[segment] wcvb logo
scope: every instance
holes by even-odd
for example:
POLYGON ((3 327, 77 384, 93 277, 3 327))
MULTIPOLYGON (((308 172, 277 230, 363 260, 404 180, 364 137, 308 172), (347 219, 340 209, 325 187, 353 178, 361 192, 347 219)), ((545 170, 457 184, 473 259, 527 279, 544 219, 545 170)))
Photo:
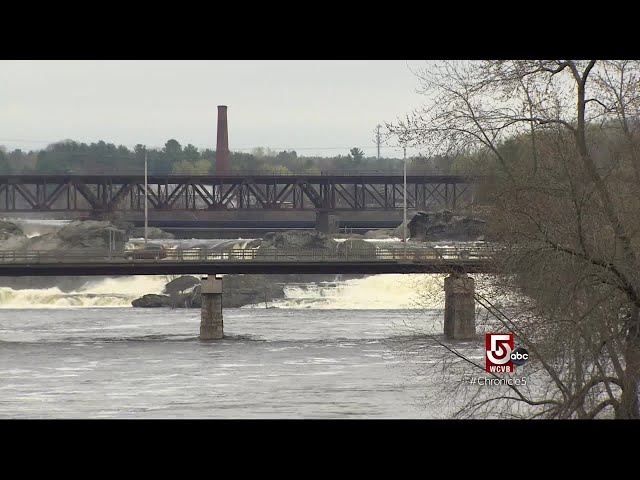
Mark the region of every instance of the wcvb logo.
POLYGON ((491 333, 485 334, 486 357, 486 372, 497 373, 514 373, 515 369, 514 365, 523 365, 529 358, 527 350, 521 347, 514 350, 514 341, 512 333, 503 334, 491 333))

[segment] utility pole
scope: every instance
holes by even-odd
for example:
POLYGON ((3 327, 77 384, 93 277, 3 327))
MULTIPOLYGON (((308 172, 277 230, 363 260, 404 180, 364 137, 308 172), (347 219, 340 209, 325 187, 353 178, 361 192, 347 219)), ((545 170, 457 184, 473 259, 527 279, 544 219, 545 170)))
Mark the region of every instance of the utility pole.
POLYGON ((148 232, 147 234, 148 227, 148 192, 147 194, 148 186, 148 171, 147 152, 145 146, 145 152, 144 175, 144 183, 145 185, 144 190, 145 194, 144 205, 144 242, 145 248, 147 245, 148 232))

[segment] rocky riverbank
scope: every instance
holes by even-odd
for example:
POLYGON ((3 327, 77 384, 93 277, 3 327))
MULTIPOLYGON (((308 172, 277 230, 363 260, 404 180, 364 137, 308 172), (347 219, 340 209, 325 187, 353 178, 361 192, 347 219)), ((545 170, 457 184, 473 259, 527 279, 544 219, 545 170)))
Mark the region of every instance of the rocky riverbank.
POLYGON ((419 211, 412 217, 408 223, 409 236, 410 240, 422 242, 447 241, 481 241, 485 240, 488 232, 487 227, 487 222, 481 219, 468 216, 454 215, 452 211, 445 210, 433 213, 419 211))

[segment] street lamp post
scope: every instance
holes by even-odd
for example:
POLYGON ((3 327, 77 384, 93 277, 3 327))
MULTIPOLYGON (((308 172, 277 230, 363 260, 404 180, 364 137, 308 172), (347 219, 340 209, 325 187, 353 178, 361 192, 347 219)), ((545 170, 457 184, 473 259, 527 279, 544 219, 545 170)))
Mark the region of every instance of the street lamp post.
POLYGON ((407 227, 408 229, 407 220, 407 175, 406 152, 406 145, 402 148, 404 152, 403 157, 404 170, 403 177, 404 188, 403 201, 403 240, 404 258, 406 261, 407 251, 407 227))
POLYGON ((146 248, 147 243, 148 233, 147 234, 148 226, 148 195, 147 191, 148 187, 148 179, 147 181, 148 174, 148 170, 147 153, 145 147, 145 152, 144 175, 144 186, 145 184, 144 191, 145 195, 144 204, 144 243, 146 248))
POLYGON ((377 125, 377 134, 376 138, 377 148, 377 153, 378 169, 380 166, 380 131, 381 125, 377 125))

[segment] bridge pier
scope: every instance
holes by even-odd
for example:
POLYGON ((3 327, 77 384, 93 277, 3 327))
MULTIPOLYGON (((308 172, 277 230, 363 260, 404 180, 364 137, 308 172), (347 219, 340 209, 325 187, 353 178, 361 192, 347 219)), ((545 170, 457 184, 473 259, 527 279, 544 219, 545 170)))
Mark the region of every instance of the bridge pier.
POLYGON ((450 274, 444 281, 445 295, 444 334, 446 338, 454 340, 471 340, 476 337, 475 320, 475 304, 474 300, 475 284, 474 279, 466 274, 450 274))
POLYGON ((223 325, 222 302, 223 283, 222 276, 210 275, 202 278, 201 283, 201 313, 200 340, 214 340, 223 338, 223 325))
POLYGON ((337 214, 333 211, 321 210, 317 210, 316 213, 315 229, 325 234, 329 235, 333 234, 338 233, 339 218, 337 214))

